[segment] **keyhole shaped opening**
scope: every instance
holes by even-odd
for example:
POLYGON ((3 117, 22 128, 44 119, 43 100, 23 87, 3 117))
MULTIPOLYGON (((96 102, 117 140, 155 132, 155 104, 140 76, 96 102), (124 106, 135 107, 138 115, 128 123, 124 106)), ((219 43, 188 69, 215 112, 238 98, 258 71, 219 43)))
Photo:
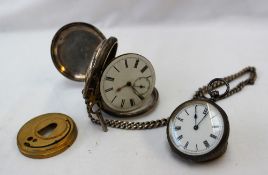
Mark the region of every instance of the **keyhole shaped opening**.
POLYGON ((56 123, 52 123, 50 124, 38 131, 38 135, 39 134, 44 137, 49 137, 57 126, 57 124, 56 123))

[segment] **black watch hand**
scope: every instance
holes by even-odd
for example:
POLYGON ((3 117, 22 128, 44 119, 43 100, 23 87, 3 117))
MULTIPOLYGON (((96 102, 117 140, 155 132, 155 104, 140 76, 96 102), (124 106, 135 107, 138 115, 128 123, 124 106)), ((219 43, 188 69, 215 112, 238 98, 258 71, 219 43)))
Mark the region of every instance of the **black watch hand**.
POLYGON ((116 93, 117 92, 121 91, 122 88, 123 90, 123 88, 131 86, 131 82, 127 82, 126 84, 116 89, 116 93))
POLYGON ((142 100, 144 100, 144 97, 140 94, 138 92, 133 86, 130 87, 134 90, 133 91, 135 94, 136 95, 142 100))
POLYGON ((197 119, 197 104, 195 107, 195 113, 194 117, 195 121, 195 125, 196 127, 197 119))
POLYGON ((202 121, 198 121, 200 122, 196 125, 199 126, 199 125, 206 117, 208 113, 204 114, 206 115, 200 120, 202 121))
POLYGON ((136 87, 141 88, 145 88, 145 86, 141 85, 137 86, 133 86, 136 87))

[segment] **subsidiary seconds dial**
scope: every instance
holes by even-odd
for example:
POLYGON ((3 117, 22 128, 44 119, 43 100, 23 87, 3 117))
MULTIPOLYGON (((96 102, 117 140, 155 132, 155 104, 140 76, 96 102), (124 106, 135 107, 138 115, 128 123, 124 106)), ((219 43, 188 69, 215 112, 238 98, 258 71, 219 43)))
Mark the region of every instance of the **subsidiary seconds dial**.
POLYGON ((227 141, 229 133, 229 125, 227 117, 225 113, 219 106, 212 102, 207 100, 191 100, 180 105, 172 114, 169 121, 167 130, 168 136, 168 140, 173 150, 181 156, 185 158, 190 159, 194 161, 206 161, 211 160, 218 157, 224 153, 227 147, 227 141))
POLYGON ((147 59, 140 55, 131 53, 122 55, 116 58, 107 66, 102 75, 100 86, 100 90, 103 102, 111 109, 114 111, 125 112, 134 110, 142 106, 150 96, 154 88, 155 82, 155 73, 152 65, 147 59))

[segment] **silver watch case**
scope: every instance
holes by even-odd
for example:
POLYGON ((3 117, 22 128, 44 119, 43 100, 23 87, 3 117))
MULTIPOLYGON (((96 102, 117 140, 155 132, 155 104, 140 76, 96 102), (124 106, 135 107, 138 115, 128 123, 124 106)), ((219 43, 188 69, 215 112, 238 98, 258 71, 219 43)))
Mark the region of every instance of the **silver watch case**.
POLYGON ((51 45, 51 56, 54 64, 56 68, 61 74, 70 79, 76 81, 85 81, 85 74, 88 67, 91 59, 95 51, 98 46, 106 37, 95 27, 89 24, 80 22, 74 22, 64 26, 58 30, 53 38, 51 45))
POLYGON ((120 117, 130 117, 139 115, 150 111, 156 106, 158 99, 159 95, 157 90, 155 87, 150 97, 146 99, 146 101, 143 106, 137 109, 130 111, 118 111, 111 108, 103 101, 101 96, 100 89, 100 83, 102 75, 105 69, 113 60, 117 59, 117 57, 115 57, 118 44, 117 43, 117 39, 113 37, 111 37, 108 39, 103 40, 96 50, 91 61, 87 71, 86 76, 85 86, 83 92, 84 98, 90 102, 91 103, 95 104, 98 102, 99 107, 105 112, 112 115, 120 117))

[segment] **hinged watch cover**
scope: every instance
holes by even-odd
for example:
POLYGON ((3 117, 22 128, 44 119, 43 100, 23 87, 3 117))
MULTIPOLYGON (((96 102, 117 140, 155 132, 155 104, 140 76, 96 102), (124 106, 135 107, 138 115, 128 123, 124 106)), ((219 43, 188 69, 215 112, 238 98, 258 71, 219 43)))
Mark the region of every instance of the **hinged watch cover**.
POLYGON ((75 22, 76 23, 71 23, 64 26, 58 30, 54 37, 52 41, 51 48, 51 56, 54 64, 57 69, 61 74, 70 79, 76 81, 85 81, 85 74, 95 50, 98 46, 106 37, 95 27, 87 23, 75 22))
POLYGON ((83 92, 83 96, 87 101, 88 99, 90 103, 101 100, 100 95, 99 84, 102 73, 106 66, 115 57, 117 49, 117 40, 115 37, 111 37, 108 39, 104 39, 97 48, 94 53, 89 65, 87 69, 86 75, 85 84, 83 92))

